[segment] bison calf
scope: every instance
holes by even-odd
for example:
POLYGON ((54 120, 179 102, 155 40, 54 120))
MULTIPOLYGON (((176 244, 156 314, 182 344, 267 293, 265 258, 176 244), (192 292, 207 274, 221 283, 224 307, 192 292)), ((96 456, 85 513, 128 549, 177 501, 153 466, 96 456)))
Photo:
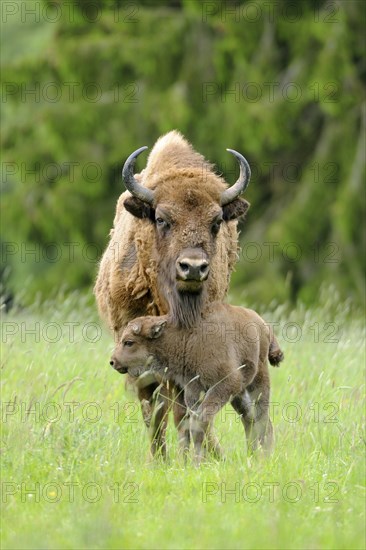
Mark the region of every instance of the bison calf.
POLYGON ((277 341, 269 327, 258 314, 251 310, 216 302, 206 308, 200 320, 194 328, 182 328, 173 324, 168 315, 140 317, 130 322, 124 330, 120 341, 115 349, 110 363, 118 372, 127 372, 133 376, 139 376, 149 369, 184 389, 184 399, 190 415, 189 428, 182 422, 181 431, 188 449, 190 434, 193 439, 196 457, 199 463, 204 453, 203 440, 214 415, 229 401, 241 418, 245 428, 249 449, 254 450, 259 446, 269 452, 273 445, 273 429, 269 414, 270 382, 267 359, 275 366, 284 358, 277 341))

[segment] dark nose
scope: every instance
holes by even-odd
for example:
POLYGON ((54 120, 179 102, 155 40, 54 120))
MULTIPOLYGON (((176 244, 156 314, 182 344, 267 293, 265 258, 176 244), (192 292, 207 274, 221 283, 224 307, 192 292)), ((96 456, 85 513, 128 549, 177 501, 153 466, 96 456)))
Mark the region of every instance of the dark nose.
POLYGON ((176 265, 176 274, 178 279, 186 281, 197 281, 202 282, 206 280, 208 276, 209 272, 209 263, 205 255, 202 251, 194 251, 192 248, 192 251, 187 251, 181 254, 177 260, 176 265))
POLYGON ((129 371, 128 370, 126 367, 122 367, 119 362, 116 358, 111 358, 110 362, 109 363, 116 371, 120 373, 125 374, 129 371))

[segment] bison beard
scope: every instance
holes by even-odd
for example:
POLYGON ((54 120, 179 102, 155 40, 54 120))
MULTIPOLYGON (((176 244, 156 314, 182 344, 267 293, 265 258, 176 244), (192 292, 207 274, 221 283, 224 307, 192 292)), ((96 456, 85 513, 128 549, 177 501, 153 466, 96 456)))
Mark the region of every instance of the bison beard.
POLYGON ((175 262, 173 262, 167 257, 161 268, 158 278, 159 289, 161 293, 167 301, 172 322, 175 326, 188 329, 194 327, 200 318, 204 303, 207 299, 207 284, 186 282, 181 284, 186 285, 186 288, 178 288, 175 273, 175 262))
POLYGON ((189 329, 194 327, 199 319, 202 311, 205 300, 204 295, 205 291, 194 293, 186 291, 179 291, 175 288, 170 295, 170 299, 168 298, 170 309, 171 318, 174 325, 189 329))

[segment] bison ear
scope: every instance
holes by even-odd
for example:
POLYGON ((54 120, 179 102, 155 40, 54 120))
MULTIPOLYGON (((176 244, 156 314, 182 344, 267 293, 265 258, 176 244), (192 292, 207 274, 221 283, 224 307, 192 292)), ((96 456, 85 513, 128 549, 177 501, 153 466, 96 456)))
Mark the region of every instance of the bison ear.
POLYGON ((155 211, 152 207, 141 200, 133 196, 132 196, 125 199, 124 204, 125 209, 131 214, 136 217, 142 219, 149 219, 154 222, 155 216, 155 211))
POLYGON ((149 336, 151 339, 160 337, 163 332, 164 329, 167 324, 167 322, 168 321, 164 320, 156 323, 151 327, 149 336))
POLYGON ((224 206, 223 207, 223 220, 228 221, 242 217, 244 217, 246 213, 250 206, 250 203, 244 199, 238 198, 232 202, 224 206))

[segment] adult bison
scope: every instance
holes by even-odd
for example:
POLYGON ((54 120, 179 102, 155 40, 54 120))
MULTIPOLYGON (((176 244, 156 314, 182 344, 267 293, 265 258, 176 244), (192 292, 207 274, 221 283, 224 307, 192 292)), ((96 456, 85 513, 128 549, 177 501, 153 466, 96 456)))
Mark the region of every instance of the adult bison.
MULTIPOLYGON (((193 327, 206 302, 224 299, 227 292, 230 276, 237 258, 238 246, 237 220, 246 213, 250 203, 238 197, 247 187, 250 177, 250 168, 243 156, 232 150, 240 165, 240 176, 236 183, 229 188, 223 179, 215 173, 212 166, 175 130, 158 139, 150 154, 146 167, 138 176, 133 173, 136 157, 147 147, 142 147, 129 156, 121 173, 127 191, 119 197, 109 243, 101 261, 94 290, 100 314, 107 322, 118 340, 128 322, 138 316, 171 313, 175 323, 186 328, 193 327)), ((134 380, 146 424, 151 427, 153 455, 159 448, 165 455, 165 434, 171 389, 150 378, 146 381, 134 380)), ((177 426, 182 425, 185 412, 183 397, 179 391, 175 393, 174 418, 177 426)))

